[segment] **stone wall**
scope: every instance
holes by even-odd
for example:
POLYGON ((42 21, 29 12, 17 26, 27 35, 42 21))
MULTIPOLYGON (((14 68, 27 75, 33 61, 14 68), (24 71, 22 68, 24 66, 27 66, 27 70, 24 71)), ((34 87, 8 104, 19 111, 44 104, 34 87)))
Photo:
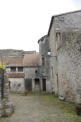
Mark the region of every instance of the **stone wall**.
MULTIPOLYGON (((78 31, 78 34, 74 33, 74 37, 73 34, 69 36, 71 36, 70 42, 69 40, 67 40, 63 39, 65 40, 65 41, 62 46, 58 51, 57 55, 58 55, 58 73, 59 89, 59 94, 65 97, 65 99, 67 99, 69 101, 75 101, 76 103, 78 96, 81 97, 81 74, 80 76, 81 72, 81 49, 80 51, 81 45, 81 33, 80 35, 78 31)), ((64 38, 64 34, 63 33, 63 38, 64 38)), ((69 34, 71 34, 70 32, 69 34)), ((66 34, 67 36, 67 33, 66 34)))
POLYGON ((41 69, 43 75, 44 73, 44 76, 48 76, 49 74, 49 67, 48 69, 49 65, 49 56, 48 58, 49 45, 48 37, 46 36, 44 37, 42 37, 39 42, 39 49, 40 55, 41 69), (44 64, 42 59, 42 58, 44 58, 44 64))
POLYGON ((57 55, 56 50, 56 46, 55 37, 56 35, 55 30, 55 26, 53 22, 50 32, 50 34, 48 36, 49 44, 49 48, 51 52, 50 57, 49 55, 50 60, 49 65, 50 65, 49 69, 49 73, 51 86, 51 91, 54 92, 56 93, 54 94, 58 94, 58 90, 57 79, 57 75, 56 77, 57 71, 57 62, 56 57, 53 57, 57 55))
POLYGON ((8 116, 14 111, 14 107, 13 102, 12 104, 9 98, 9 84, 7 75, 5 72, 4 77, 4 85, 3 94, 3 98, 1 98, 1 88, 0 91, 0 117, 4 116, 8 116))
MULTIPOLYGON (((11 72, 9 67, 7 68, 6 69, 6 70, 8 74, 8 78, 9 76, 8 80, 10 81, 10 91, 13 92, 22 93, 26 90, 25 87, 25 81, 26 83, 28 79, 32 79, 31 80, 33 85, 33 82, 35 82, 35 77, 36 78, 40 78, 39 79, 41 83, 40 76, 40 66, 24 66, 23 68, 23 72, 18 72, 18 70, 16 67, 16 72, 11 72)), ((35 86, 35 83, 34 84, 33 86, 32 84, 32 87, 35 86)), ((34 92, 34 87, 33 90, 34 92)))
POLYGON ((39 72, 38 71, 38 67, 34 67, 28 66, 30 67, 24 67, 24 71, 25 77, 23 78, 28 79, 28 78, 31 79, 36 77, 36 75, 35 71, 39 72))
POLYGON ((49 48, 49 43, 47 35, 43 37, 38 41, 39 45, 40 59, 41 64, 40 71, 41 76, 42 80, 44 77, 46 80, 46 92, 51 92, 51 87, 52 87, 50 82, 50 78, 49 71, 50 67, 49 63, 50 61, 50 57, 48 56, 49 48))
POLYGON ((42 90, 42 82, 41 84, 42 80, 41 82, 40 71, 40 66, 26 66, 28 67, 24 67, 24 72, 25 76, 24 74, 25 77, 24 78, 26 83, 28 79, 29 80, 30 79, 32 83, 32 90, 33 92, 42 90), (36 88, 35 79, 39 79, 39 83, 38 88, 37 86, 36 88))
POLYGON ((0 50, 0 56, 6 56, 17 57, 21 57, 25 55, 23 54, 33 54, 37 52, 35 51, 25 51, 21 50, 9 49, 3 49, 5 50, 0 50))
POLYGON ((22 93, 25 91, 25 87, 24 84, 25 86, 24 82, 24 78, 10 78, 8 79, 10 82, 10 90, 11 92, 22 93))
MULTIPOLYGON (((53 75, 49 75, 51 76, 50 81, 54 84, 53 86, 54 92, 60 96, 64 97, 67 101, 79 102, 79 98, 81 97, 81 62, 81 12, 76 12, 74 13, 64 14, 59 16, 55 16, 53 19, 53 23, 50 31, 49 38, 49 44, 51 51, 51 56, 52 56, 50 61, 50 67, 52 67, 53 67, 53 75), (57 58, 52 58, 52 57, 57 56, 57 58)), ((50 68, 50 72, 51 72, 51 68, 50 68)))

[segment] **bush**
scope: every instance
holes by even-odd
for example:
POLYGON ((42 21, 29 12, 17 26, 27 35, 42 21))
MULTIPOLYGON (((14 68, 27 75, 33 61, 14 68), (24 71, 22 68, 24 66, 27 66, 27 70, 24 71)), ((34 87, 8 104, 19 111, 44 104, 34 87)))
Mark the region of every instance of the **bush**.
POLYGON ((77 115, 81 115, 81 103, 76 106, 76 111, 77 115))

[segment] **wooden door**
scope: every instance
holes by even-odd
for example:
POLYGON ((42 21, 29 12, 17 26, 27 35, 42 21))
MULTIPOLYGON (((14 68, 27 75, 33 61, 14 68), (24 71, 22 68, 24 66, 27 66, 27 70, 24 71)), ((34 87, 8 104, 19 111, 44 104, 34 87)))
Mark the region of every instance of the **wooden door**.
POLYGON ((46 91, 46 79, 42 79, 43 89, 43 91, 46 91))
POLYGON ((29 90, 32 91, 32 79, 25 79, 25 90, 29 90))

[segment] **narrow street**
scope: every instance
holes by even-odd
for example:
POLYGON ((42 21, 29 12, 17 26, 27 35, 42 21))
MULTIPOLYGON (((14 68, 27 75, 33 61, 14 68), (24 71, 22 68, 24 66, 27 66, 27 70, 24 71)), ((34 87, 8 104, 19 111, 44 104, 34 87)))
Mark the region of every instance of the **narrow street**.
MULTIPOLYGON (((26 96, 18 94, 12 94, 11 97, 12 100, 15 104, 16 105, 14 113, 9 117, 8 118, 4 118, 1 120, 0 121, 1 122, 80 122, 81 117, 80 119, 79 117, 79 121, 77 120, 78 121, 73 121, 75 120, 74 117, 76 118, 78 116, 74 113, 71 113, 66 111, 66 110, 63 111, 64 108, 62 108, 62 104, 60 108, 57 102, 59 102, 56 99, 58 98, 55 98, 55 104, 53 101, 54 101, 54 97, 50 95, 38 94, 40 95, 33 95, 33 94, 26 96)), ((67 106, 68 107, 71 107, 69 106, 68 105, 67 103, 67 106)))

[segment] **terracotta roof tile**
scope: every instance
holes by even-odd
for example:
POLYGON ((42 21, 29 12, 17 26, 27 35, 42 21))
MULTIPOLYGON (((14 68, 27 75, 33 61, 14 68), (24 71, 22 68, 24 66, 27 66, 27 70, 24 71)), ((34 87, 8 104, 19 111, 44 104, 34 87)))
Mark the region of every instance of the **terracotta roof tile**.
POLYGON ((24 55, 23 64, 25 66, 35 66, 40 65, 40 57, 39 53, 35 53, 37 54, 28 54, 24 55))
POLYGON ((22 66, 23 64, 23 57, 0 57, 0 61, 4 63, 3 64, 11 66, 22 66))
POLYGON ((0 61, 4 63, 2 64, 4 64, 8 66, 35 66, 40 65, 40 57, 39 53, 35 53, 31 54, 26 54, 22 57, 5 57, 7 56, 3 57, 0 57, 0 61))

